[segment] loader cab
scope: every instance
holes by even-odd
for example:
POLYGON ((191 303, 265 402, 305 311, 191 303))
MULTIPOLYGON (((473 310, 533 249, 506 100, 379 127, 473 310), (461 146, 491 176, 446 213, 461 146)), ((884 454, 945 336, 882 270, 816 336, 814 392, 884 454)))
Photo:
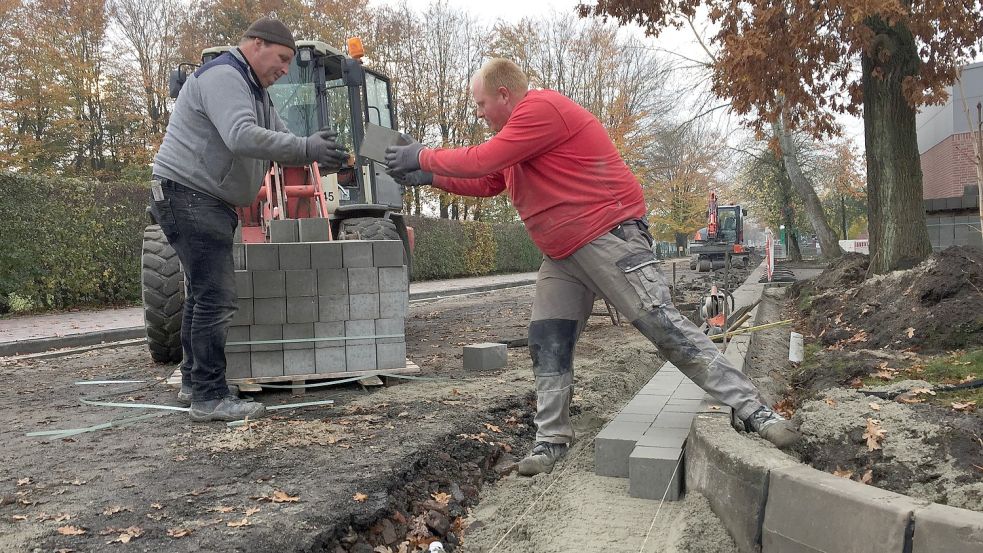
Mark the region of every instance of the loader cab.
POLYGON ((719 227, 718 234, 718 238, 728 243, 738 244, 743 242, 743 230, 742 211, 740 206, 719 206, 717 211, 718 223, 719 227))

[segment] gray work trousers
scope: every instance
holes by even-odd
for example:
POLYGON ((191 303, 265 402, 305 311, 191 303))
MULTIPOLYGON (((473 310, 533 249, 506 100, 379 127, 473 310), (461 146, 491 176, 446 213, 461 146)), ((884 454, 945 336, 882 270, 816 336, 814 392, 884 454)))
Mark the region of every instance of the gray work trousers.
POLYGON ((605 299, 657 347, 658 351, 694 382, 719 401, 733 408, 738 418, 745 419, 762 405, 756 388, 750 379, 725 358, 711 340, 673 306, 668 286, 657 268, 647 229, 638 221, 629 221, 585 245, 565 259, 544 259, 538 274, 529 332, 529 346, 537 388, 536 440, 554 443, 571 443, 575 437, 568 412, 573 393, 573 361, 575 344, 591 312, 596 296, 605 299))

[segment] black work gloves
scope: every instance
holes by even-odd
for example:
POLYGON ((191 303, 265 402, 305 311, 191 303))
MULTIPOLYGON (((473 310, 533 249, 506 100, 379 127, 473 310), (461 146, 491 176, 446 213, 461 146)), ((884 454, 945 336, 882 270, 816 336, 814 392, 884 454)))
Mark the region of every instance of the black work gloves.
POLYGON ((341 145, 336 142, 337 132, 324 128, 306 138, 306 150, 307 158, 317 162, 321 171, 332 172, 338 172, 350 156, 341 145))
POLYGON ((387 147, 386 152, 385 161, 391 172, 407 174, 420 168, 419 156, 424 146, 417 142, 415 142, 404 146, 396 145, 387 147))
POLYGON ((386 172, 399 184, 405 187, 414 187, 424 185, 431 185, 433 182, 433 173, 420 170, 415 170, 408 173, 401 173, 390 170, 386 172))

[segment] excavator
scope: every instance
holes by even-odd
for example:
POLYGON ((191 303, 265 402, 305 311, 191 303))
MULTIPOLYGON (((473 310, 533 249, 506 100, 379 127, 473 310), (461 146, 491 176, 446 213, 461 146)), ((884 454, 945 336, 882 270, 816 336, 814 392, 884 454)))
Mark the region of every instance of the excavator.
POLYGON ((690 245, 691 258, 690 269, 705 272, 724 267, 728 256, 745 266, 749 265, 751 252, 744 244, 744 218, 747 213, 740 205, 718 205, 716 193, 711 191, 709 196, 707 213, 708 225, 696 232, 690 245))
MULTIPOLYGON (((412 263, 413 229, 407 226, 402 209, 404 188, 386 174, 384 165, 354 154, 337 174, 319 174, 316 164, 303 167, 287 167, 273 163, 255 200, 250 206, 237 209, 241 226, 240 243, 271 242, 271 221, 282 219, 320 218, 328 221, 328 239, 402 240, 408 270, 412 263)), ((387 76, 363 66, 364 47, 357 37, 347 41, 347 54, 319 41, 296 41, 297 50, 288 73, 267 88, 275 109, 292 133, 299 136, 307 136, 327 126, 338 133, 337 140, 350 152, 357 152, 368 123, 397 130, 395 103, 390 81, 387 76)), ((183 276, 177 256, 156 222, 144 230, 142 265, 142 285, 145 323, 151 356, 158 363, 180 362, 182 355, 180 336, 184 295, 183 276)), ((182 63, 170 74, 169 95, 176 99, 189 73, 233 47, 221 46, 202 50, 200 64, 182 63)))

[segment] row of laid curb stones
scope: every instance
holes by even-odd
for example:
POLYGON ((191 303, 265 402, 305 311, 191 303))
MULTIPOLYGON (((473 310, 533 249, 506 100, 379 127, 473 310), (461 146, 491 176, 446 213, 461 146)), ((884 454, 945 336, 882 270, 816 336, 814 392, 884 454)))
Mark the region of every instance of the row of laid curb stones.
MULTIPOLYGON (((695 417, 685 447, 685 484, 687 489, 700 491, 706 498, 743 553, 980 553, 983 549, 983 513, 928 502, 834 476, 805 465, 765 443, 735 432, 728 414, 701 413, 695 417)), ((754 338, 750 336, 737 336, 725 353, 742 369, 754 338)), ((753 274, 740 292, 760 297, 766 285, 751 285, 753 274)))
MULTIPOLYGON (((56 336, 37 339, 23 340, 0 343, 0 357, 38 353, 56 349, 91 346, 104 343, 143 338, 147 337, 145 326, 129 327, 80 333, 63 336, 56 336)), ((410 292, 409 301, 415 301, 475 293, 485 292, 508 288, 524 286, 535 284, 535 277, 528 279, 460 288, 449 291, 429 291, 416 293, 410 292)))

